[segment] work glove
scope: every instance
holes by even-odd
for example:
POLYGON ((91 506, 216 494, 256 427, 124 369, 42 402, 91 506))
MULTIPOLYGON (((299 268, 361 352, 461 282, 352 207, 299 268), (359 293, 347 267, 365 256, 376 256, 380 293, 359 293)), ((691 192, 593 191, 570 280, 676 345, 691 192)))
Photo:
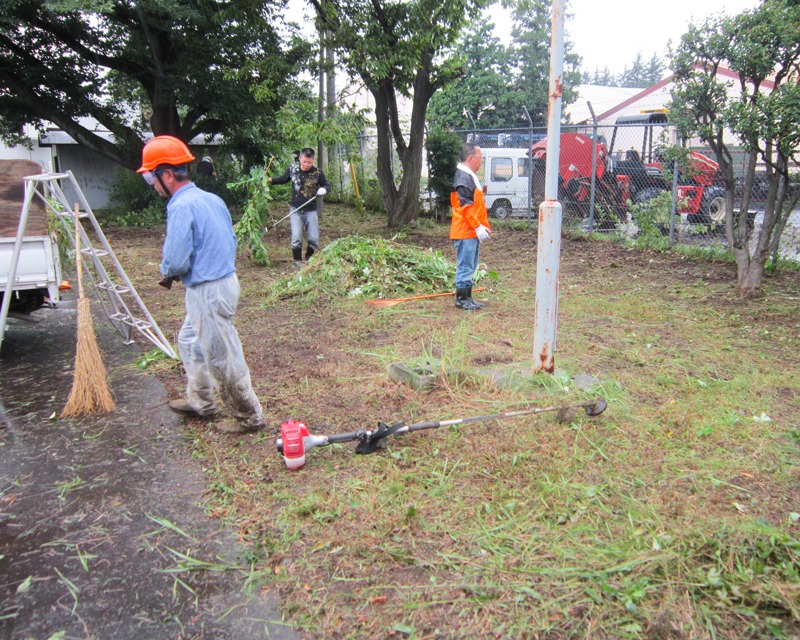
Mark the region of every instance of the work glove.
POLYGON ((323 196, 327 194, 327 192, 326 188, 322 187, 320 187, 317 191, 316 195, 319 196, 323 196))
POLYGON ((172 276, 170 277, 165 277, 157 283, 164 288, 170 290, 174 282, 180 281, 180 278, 177 276, 172 276))
POLYGON ((483 225, 479 225, 475 230, 479 242, 483 242, 489 240, 490 236, 490 232, 488 228, 483 225))

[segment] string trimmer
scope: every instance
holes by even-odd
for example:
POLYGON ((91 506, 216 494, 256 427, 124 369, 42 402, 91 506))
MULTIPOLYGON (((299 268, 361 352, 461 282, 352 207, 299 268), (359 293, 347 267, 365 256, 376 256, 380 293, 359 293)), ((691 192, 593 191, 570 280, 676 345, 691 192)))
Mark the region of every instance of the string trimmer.
POLYGON ((588 416, 597 416, 603 413, 607 406, 605 399, 598 399, 575 404, 513 411, 459 419, 427 421, 408 425, 401 422, 390 426, 380 421, 376 430, 360 429, 356 431, 331 435, 311 435, 306 424, 295 420, 289 420, 282 423, 280 436, 276 441, 277 452, 282 454, 287 467, 292 470, 300 469, 305 463, 305 452, 311 448, 352 441, 357 441, 356 454, 368 454, 377 450, 390 435, 401 435, 416 431, 475 422, 511 418, 547 412, 559 412, 566 413, 572 410, 583 408, 588 416))

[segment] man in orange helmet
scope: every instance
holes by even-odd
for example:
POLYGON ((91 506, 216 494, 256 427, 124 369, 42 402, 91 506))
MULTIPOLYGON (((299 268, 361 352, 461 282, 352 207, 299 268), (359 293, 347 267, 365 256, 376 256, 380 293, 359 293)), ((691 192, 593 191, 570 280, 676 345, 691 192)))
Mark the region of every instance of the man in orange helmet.
POLYGON ((483 161, 481 147, 472 143, 466 143, 461 150, 461 161, 457 166, 451 194, 451 217, 450 237, 455 247, 457 256, 456 279, 456 308, 463 310, 476 310, 484 306, 472 298, 473 275, 478 265, 480 244, 490 238, 491 231, 481 183, 477 175, 483 161))
POLYGON ((218 413, 215 397, 215 386, 219 388, 221 398, 233 417, 217 423, 217 429, 227 433, 241 433, 257 431, 265 425, 262 409, 252 387, 250 374, 233 320, 240 292, 235 266, 237 242, 233 231, 231 217, 226 205, 218 196, 201 190, 188 178, 187 167, 195 158, 183 141, 163 134, 152 139, 144 146, 142 166, 137 170, 161 196, 169 199, 167 206, 167 233, 162 252, 161 272, 166 278, 178 279, 184 283, 186 316, 178 336, 178 349, 187 377, 186 399, 169 401, 169 409, 185 415, 211 417, 218 413))

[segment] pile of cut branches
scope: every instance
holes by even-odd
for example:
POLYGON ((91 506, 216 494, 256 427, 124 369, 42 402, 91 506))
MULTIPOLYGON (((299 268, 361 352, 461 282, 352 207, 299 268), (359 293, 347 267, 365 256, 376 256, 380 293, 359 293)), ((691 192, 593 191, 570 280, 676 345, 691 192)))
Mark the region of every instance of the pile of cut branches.
POLYGON ((391 297, 402 295, 442 292, 454 287, 455 265, 444 257, 440 251, 424 250, 390 240, 353 235, 341 238, 327 245, 298 273, 275 282, 268 292, 268 296, 282 299, 310 294, 316 296, 360 298, 391 297))

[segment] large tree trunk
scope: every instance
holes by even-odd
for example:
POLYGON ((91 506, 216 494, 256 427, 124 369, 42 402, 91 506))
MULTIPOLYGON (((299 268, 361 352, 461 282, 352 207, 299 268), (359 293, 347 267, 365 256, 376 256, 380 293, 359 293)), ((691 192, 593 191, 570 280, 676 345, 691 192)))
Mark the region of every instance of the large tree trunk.
POLYGON ((416 218, 419 210, 419 199, 420 183, 423 161, 425 119, 427 107, 434 90, 430 82, 431 56, 423 55, 423 62, 417 72, 414 87, 412 110, 408 143, 401 130, 394 86, 390 81, 383 82, 377 91, 372 92, 376 99, 376 112, 378 135, 378 176, 388 216, 387 226, 394 228, 409 223, 416 218), (401 163, 402 174, 399 186, 395 184, 391 160, 391 144, 392 140, 401 163))
POLYGON ((380 87, 373 91, 376 103, 377 153, 377 175, 385 207, 391 220, 397 198, 397 192, 392 169, 392 155, 389 110, 389 97, 384 87, 380 87))

